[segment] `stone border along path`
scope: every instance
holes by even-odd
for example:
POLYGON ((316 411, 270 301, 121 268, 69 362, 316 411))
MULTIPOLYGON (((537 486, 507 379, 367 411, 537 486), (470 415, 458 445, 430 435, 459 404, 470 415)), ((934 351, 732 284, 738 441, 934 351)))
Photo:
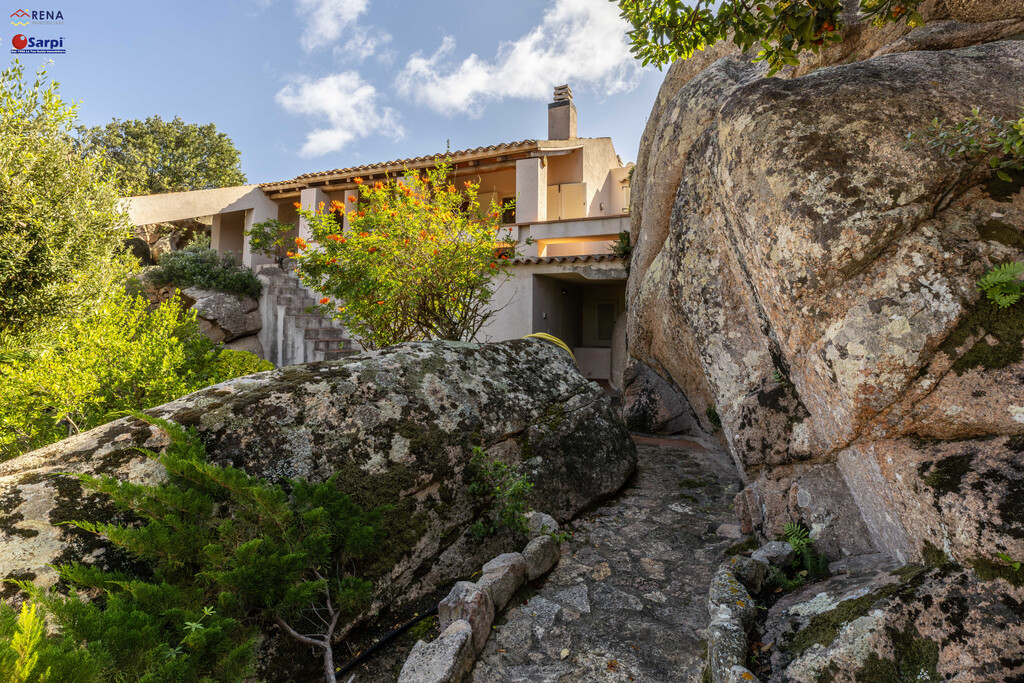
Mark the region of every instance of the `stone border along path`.
POLYGON ((575 532, 573 540, 562 545, 560 562, 547 576, 529 584, 514 597, 505 613, 496 619, 493 631, 466 680, 475 683, 588 683, 592 681, 700 681, 705 664, 708 617, 708 590, 727 549, 740 539, 731 505, 741 481, 730 457, 712 446, 687 439, 636 439, 639 452, 638 472, 622 491, 602 507, 563 528, 575 532))

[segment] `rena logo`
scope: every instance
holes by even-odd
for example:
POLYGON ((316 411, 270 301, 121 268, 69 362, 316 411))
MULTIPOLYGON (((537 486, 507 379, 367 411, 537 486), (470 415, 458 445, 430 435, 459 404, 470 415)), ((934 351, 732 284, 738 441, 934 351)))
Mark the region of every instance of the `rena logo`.
POLYGON ((27 46, 28 40, 26 36, 22 34, 18 34, 13 37, 12 42, 13 47, 17 50, 22 50, 27 46))

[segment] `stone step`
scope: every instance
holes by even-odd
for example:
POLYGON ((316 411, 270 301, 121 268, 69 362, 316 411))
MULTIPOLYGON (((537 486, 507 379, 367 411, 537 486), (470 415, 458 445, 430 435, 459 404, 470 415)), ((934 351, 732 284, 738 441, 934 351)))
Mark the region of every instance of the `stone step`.
POLYGON ((293 322, 294 326, 298 329, 313 329, 326 328, 330 329, 332 326, 330 320, 320 315, 307 315, 294 315, 288 316, 293 322))
POLYGON ((304 339, 308 341, 327 340, 337 340, 339 331, 335 328, 331 327, 314 327, 312 328, 304 328, 304 339))
POLYGON ((320 339, 314 340, 313 349, 319 351, 352 350, 352 340, 345 338, 334 338, 330 339, 320 339))
MULTIPOLYGON (((313 316, 324 317, 318 312, 308 312, 306 308, 317 305, 311 300, 298 304, 286 305, 285 312, 286 316, 313 316)), ((279 301, 278 303, 279 307, 283 302, 279 301)))

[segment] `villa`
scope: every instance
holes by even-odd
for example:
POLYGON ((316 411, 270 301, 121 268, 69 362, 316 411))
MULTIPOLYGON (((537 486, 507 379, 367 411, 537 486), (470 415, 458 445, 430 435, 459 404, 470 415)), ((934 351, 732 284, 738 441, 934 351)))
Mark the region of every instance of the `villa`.
MULTIPOLYGON (((611 252, 620 232, 629 229, 629 175, 633 164, 622 165, 610 138, 578 138, 577 113, 569 86, 559 86, 548 106, 547 138, 497 144, 449 153, 456 184, 469 179, 479 184, 480 203, 509 207, 501 215, 517 242, 521 257, 514 260, 510 278, 496 293, 496 306, 501 309, 481 332, 479 341, 499 341, 541 331, 554 335, 570 345, 584 376, 618 389, 625 358, 625 262, 611 252)), ((337 200, 352 209, 349 199, 357 177, 369 182, 398 179, 407 171, 431 167, 436 156, 432 155, 300 175, 294 179, 252 185, 130 198, 129 212, 133 225, 143 225, 212 215, 211 245, 220 252, 240 252, 243 263, 259 271, 273 264, 271 259, 253 253, 243 233, 254 224, 274 218, 295 225, 295 235, 309 238, 309 228, 296 212, 295 202, 310 208, 337 200)), ((331 358, 335 349, 351 347, 334 321, 312 320, 296 300, 298 280, 292 287, 266 286, 260 305, 264 328, 259 335, 267 358, 279 366, 331 358)))

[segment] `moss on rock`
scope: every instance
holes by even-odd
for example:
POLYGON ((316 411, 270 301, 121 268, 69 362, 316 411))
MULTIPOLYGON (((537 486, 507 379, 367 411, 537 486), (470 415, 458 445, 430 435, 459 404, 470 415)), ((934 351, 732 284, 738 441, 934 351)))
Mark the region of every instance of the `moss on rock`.
POLYGON ((947 337, 939 349, 954 361, 952 369, 958 376, 978 366, 984 370, 1000 369, 1019 362, 1024 358, 1022 343, 1024 339, 1024 305, 1018 304, 1005 309, 1001 309, 983 297, 972 307, 967 309, 958 324, 947 337), (957 350, 968 342, 971 338, 981 334, 993 336, 997 343, 992 345, 984 338, 976 340, 961 357, 957 358, 957 350))

